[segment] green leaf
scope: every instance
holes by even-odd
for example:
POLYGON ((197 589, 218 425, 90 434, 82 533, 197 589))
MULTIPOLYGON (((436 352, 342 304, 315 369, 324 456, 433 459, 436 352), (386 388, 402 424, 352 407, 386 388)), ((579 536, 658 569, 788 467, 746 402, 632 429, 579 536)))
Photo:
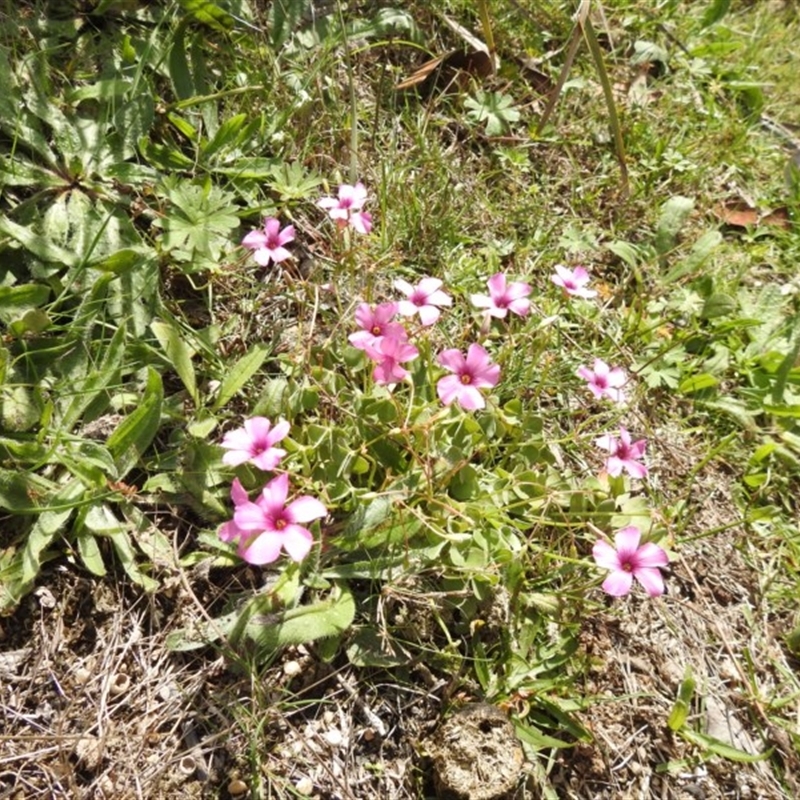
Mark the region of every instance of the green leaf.
POLYGON ((28 535, 22 557, 22 567, 21 582, 23 586, 27 586, 35 580, 41 565, 41 556, 45 549, 50 546, 58 533, 64 528, 79 503, 84 497, 86 490, 82 482, 74 478, 48 498, 48 506, 40 512, 28 535))
POLYGON ((152 368, 148 367, 147 385, 140 405, 129 415, 125 418, 107 440, 107 447, 112 454, 119 469, 119 479, 123 479, 132 468, 137 464, 157 433, 160 423, 163 389, 161 378, 152 368))
POLYGON ((543 733, 529 725, 527 725, 515 720, 515 731, 520 740, 536 750, 549 749, 562 749, 572 746, 570 742, 561 740, 543 733))
POLYGON ((180 6, 198 22, 207 26, 221 33, 225 33, 234 27, 234 18, 226 11, 218 5, 208 0, 179 0, 180 6))
POLYGON ((81 260, 78 255, 55 244, 48 237, 44 237, 27 227, 18 224, 0 214, 0 233, 4 234, 18 242, 27 250, 44 261, 63 264, 65 266, 76 266, 81 260))
POLYGON ((252 348, 233 365, 225 374, 221 382, 216 399, 212 407, 215 411, 224 407, 244 386, 258 371, 266 359, 270 351, 265 345, 259 343, 252 348))
POLYGON ((150 326, 159 343, 166 354, 171 365, 175 370, 183 383, 196 406, 199 404, 195 372, 192 360, 193 352, 182 337, 180 331, 174 322, 153 321, 150 326))
MULTIPOLYGON (((54 483, 34 473, 22 471, 18 469, 11 470, 0 468, 0 508, 13 513, 33 513, 37 511, 35 498, 54 493, 57 487, 54 483)), ((15 443, 8 440, 3 440, 4 447, 11 449, 15 443)))
POLYGON ((338 584, 329 598, 312 604, 300 606, 275 615, 253 615, 248 622, 246 628, 246 636, 253 640, 263 658, 267 658, 283 647, 308 643, 319 639, 341 635, 351 625, 355 615, 355 601, 351 592, 344 584, 338 584))
POLYGON ((713 388, 719 385, 719 380, 713 375, 706 373, 702 373, 697 375, 693 375, 681 382, 678 390, 683 394, 689 394, 707 389, 713 388))
POLYGON ((520 112, 514 107, 512 98, 500 93, 479 91, 475 97, 468 97, 465 101, 465 105, 469 110, 467 114, 476 124, 485 123, 486 132, 487 136, 500 136, 508 130, 510 124, 519 120, 520 112))
POLYGON ((99 364, 81 382, 75 381, 74 392, 62 415, 60 426, 63 431, 71 431, 89 406, 105 391, 113 384, 119 381, 119 372, 124 359, 126 342, 126 332, 124 327, 120 327, 115 332, 108 344, 102 350, 102 357, 99 364))
POLYGON ((687 275, 697 272, 721 243, 723 239, 722 235, 719 231, 713 230, 705 233, 695 242, 688 256, 673 267, 663 278, 663 282, 667 284, 673 283, 687 275))
POLYGON ((696 683, 691 674, 691 668, 687 666, 684 679, 681 683, 678 690, 678 695, 675 703, 668 718, 667 725, 673 731, 678 731, 684 726, 689 714, 692 699, 695 691, 696 683))
POLYGON ((712 0, 709 4, 702 18, 701 23, 702 28, 708 27, 722 20, 729 11, 731 0, 712 0))
POLYGON ((708 320, 728 315, 737 309, 737 302, 735 298, 723 293, 714 293, 706 299, 700 314, 701 319, 708 320))
POLYGON ((686 726, 677 731, 686 740, 699 747, 723 758, 739 763, 755 763, 770 758, 775 748, 771 748, 762 754, 751 754, 713 737, 693 730, 686 726))
POLYGON ((681 196, 674 196, 667 200, 661 207, 661 213, 656 227, 655 246, 658 253, 664 255, 676 246, 678 235, 695 206, 693 199, 681 196))
POLYGON ((85 529, 75 531, 75 536, 81 561, 88 570, 93 574, 101 577, 106 575, 107 573, 96 537, 89 531, 85 529))
POLYGON ((221 125, 212 139, 201 148, 201 155, 204 159, 208 159, 235 140, 248 119, 248 115, 243 113, 234 116, 227 120, 221 125))

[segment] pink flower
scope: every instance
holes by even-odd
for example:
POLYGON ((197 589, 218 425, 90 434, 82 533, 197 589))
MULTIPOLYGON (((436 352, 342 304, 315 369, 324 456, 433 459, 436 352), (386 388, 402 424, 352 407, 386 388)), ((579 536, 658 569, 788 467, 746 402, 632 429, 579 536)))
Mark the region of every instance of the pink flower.
POLYGON ((428 278, 422 278, 416 287, 404 280, 398 279, 394 281, 394 287, 405 295, 407 299, 398 302, 398 313, 404 316, 412 316, 418 313, 422 326, 432 326, 438 319, 441 312, 439 307, 452 305, 452 298, 440 289, 443 283, 440 279, 428 278))
POLYGON ((506 276, 502 273, 497 273, 486 281, 490 292, 489 296, 477 294, 471 296, 471 301, 476 307, 487 309, 486 313, 490 316, 504 319, 509 311, 524 317, 530 312, 530 302, 527 298, 531 291, 531 287, 527 283, 517 282, 506 285, 506 276))
POLYGON ((617 403, 625 402, 625 394, 621 388, 627 381, 627 377, 621 368, 612 368, 597 357, 594 362, 594 370, 582 365, 577 371, 577 375, 587 381, 590 390, 596 398, 600 399, 604 396, 617 403))
POLYGON ((409 373, 400 363, 415 359, 419 354, 418 349, 403 339, 384 336, 379 339, 376 344, 365 348, 367 355, 377 363, 373 371, 373 378, 377 384, 382 385, 392 384, 404 379, 409 373))
POLYGON ((273 428, 269 419, 262 417, 254 417, 244 421, 244 427, 225 433, 221 446, 229 451, 223 455, 223 463, 229 466, 235 466, 248 462, 265 471, 273 471, 287 451, 273 446, 288 434, 290 426, 286 420, 279 421, 273 428))
POLYGON ((284 473, 271 480, 265 487, 255 503, 248 501, 236 505, 233 522, 239 532, 239 555, 249 563, 259 565, 274 562, 279 556, 282 547, 294 561, 301 561, 308 553, 314 541, 310 531, 299 523, 307 522, 326 516, 327 510, 320 501, 309 496, 301 496, 286 505, 289 483, 288 475, 284 473))
POLYGON ((494 387, 499 382, 500 366, 491 363, 490 356, 484 348, 476 343, 469 346, 466 359, 458 349, 449 349, 442 352, 437 359, 438 363, 455 374, 443 377, 437 383, 437 392, 440 399, 446 406, 456 401, 465 409, 470 410, 485 408, 485 401, 478 389, 494 387))
POLYGON ((595 297, 597 295, 597 291, 586 288, 586 284, 590 281, 590 277, 585 268, 579 266, 571 270, 562 265, 555 265, 556 274, 551 275, 551 281, 558 286, 562 287, 567 295, 580 297, 588 299, 595 297))
POLYGON ((408 337, 406 330, 401 323, 390 322, 397 312, 397 303, 391 302, 377 305, 374 310, 366 303, 359 304, 355 314, 356 320, 362 330, 350 335, 348 339, 354 347, 364 350, 371 346, 376 346, 378 340, 384 337, 393 338, 405 341, 408 337))
POLYGON ((615 536, 616 549, 602 540, 598 540, 593 547, 593 557, 599 567, 612 570, 602 585, 603 590, 614 597, 625 596, 631 590, 633 578, 637 579, 651 597, 660 596, 664 591, 664 584, 659 568, 668 565, 669 559, 664 550, 654 543, 646 543, 640 546, 641 532, 634 526, 628 526, 618 531, 615 536))
POLYGON ((264 230, 254 230, 247 234, 242 241, 243 246, 254 251, 254 259, 261 266, 269 265, 270 260, 276 264, 291 257, 290 251, 283 246, 295 239, 294 227, 290 224, 281 230, 279 220, 274 218, 267 218, 264 222, 264 230))
POLYGON ((367 191, 362 183, 358 182, 354 186, 345 184, 339 185, 337 198, 329 197, 321 198, 317 203, 318 207, 328 210, 329 215, 339 228, 350 226, 359 233, 368 234, 372 227, 372 219, 369 213, 361 211, 367 197, 367 191))
POLYGON ((619 438, 609 435, 600 436, 595 442, 597 446, 607 450, 610 454, 606 462, 606 470, 610 476, 615 477, 621 475, 624 469, 632 478, 645 478, 648 473, 647 467, 639 461, 643 456, 647 441, 643 439, 632 444, 629 432, 624 427, 620 427, 620 433, 619 438))
MULTIPOLYGON (((249 502, 249 497, 237 477, 233 482, 230 494, 236 508, 243 504, 249 502)), ((236 540, 242 533, 233 520, 231 520, 222 526, 219 532, 219 536, 223 541, 228 542, 236 540)))

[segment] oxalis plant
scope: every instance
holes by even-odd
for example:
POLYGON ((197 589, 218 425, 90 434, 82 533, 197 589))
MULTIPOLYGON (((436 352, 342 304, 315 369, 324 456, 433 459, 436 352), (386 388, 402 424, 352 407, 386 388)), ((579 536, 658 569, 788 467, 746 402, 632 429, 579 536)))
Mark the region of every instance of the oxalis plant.
MULTIPOLYGON (((463 659, 459 637, 470 639, 474 670, 487 696, 523 696, 548 685, 547 674, 575 649, 570 635, 544 646, 536 638, 547 612, 578 618, 587 588, 602 578, 601 588, 614 598, 628 594, 636 581, 651 598, 665 592, 661 570, 670 561, 639 489, 648 476, 645 439, 635 437, 626 418, 636 383, 625 368, 569 351, 567 332, 598 311, 587 268, 557 264, 551 277, 554 295, 540 299, 554 312, 546 316, 533 300, 531 284, 499 271, 486 280, 487 292, 460 294, 437 277, 397 278, 380 287, 361 286, 367 297, 348 307, 309 363, 283 365, 285 375, 270 380, 254 413, 219 438, 223 464, 230 469, 229 518, 218 528, 218 550, 269 570, 263 589, 225 615, 170 636, 173 649, 189 649, 220 640, 253 646, 257 660, 268 661, 284 646, 317 641, 320 654, 333 656, 343 643, 353 664, 385 667, 410 661, 420 643, 420 605, 452 646, 451 659, 463 659), (548 405, 541 378, 546 369, 565 377, 576 406, 588 411, 577 436, 551 442, 537 406, 548 405), (596 451, 595 467, 579 462, 583 444, 596 451), (552 348, 562 326, 565 334, 560 351, 552 348), (396 614, 387 620, 386 609, 393 601, 396 614), (539 338, 529 331, 538 316, 539 338)), ((333 222, 334 251, 351 260, 373 228, 368 189, 359 181, 317 201, 333 222)), ((299 231, 271 216, 241 242, 258 265, 269 267, 292 259, 299 231)), ((577 736, 586 735, 572 720, 566 727, 577 736)), ((321 287, 335 296, 335 285, 321 287)))

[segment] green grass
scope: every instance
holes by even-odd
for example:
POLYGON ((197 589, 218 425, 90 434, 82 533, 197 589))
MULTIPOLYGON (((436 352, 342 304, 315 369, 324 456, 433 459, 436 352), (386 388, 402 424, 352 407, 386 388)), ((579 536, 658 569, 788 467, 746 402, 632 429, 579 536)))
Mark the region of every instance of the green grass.
MULTIPOLYGON (((422 662, 443 685, 442 711, 459 695, 508 707, 535 772, 524 790, 558 794, 548 778, 558 752, 593 740, 581 714, 603 700, 588 687, 594 657, 583 638, 588 619, 623 620, 631 607, 608 605, 590 552, 596 539, 631 523, 669 551, 674 567, 666 585, 691 585, 691 559, 731 531, 760 612, 775 626, 777 655, 760 651, 743 699, 781 781, 798 758, 791 706, 796 696, 797 496, 800 447, 797 348, 798 190, 785 185, 786 142, 759 123, 763 114, 788 126, 799 124, 790 53, 800 25, 793 11, 736 3, 716 24, 703 26, 705 4, 609 2, 595 22, 620 119, 631 189, 626 194, 595 61, 583 42, 550 122, 536 134, 544 104, 516 60, 526 54, 555 82, 572 24, 562 4, 501 4, 493 9, 500 75, 427 95, 393 89, 428 57, 462 45, 442 14, 480 31, 473 3, 407 4, 405 10, 337 8, 311 25, 301 2, 256 6, 111 3, 50 19, 36 3, 0 18, 0 322, 0 427, 0 611, 17 615, 32 591, 51 582, 57 564, 161 599, 200 569, 224 571, 235 588, 196 598, 186 621, 162 628, 163 647, 223 654, 231 671, 251 681, 251 707, 228 720, 245 747, 236 766, 256 796, 288 796, 289 777, 275 772, 260 710, 273 701, 287 719, 316 705, 277 678, 286 660, 304 652, 332 670, 355 669, 367 684, 414 685, 413 666, 422 662), (249 571, 217 531, 233 514, 229 491, 237 476, 253 498, 268 478, 255 467, 223 465, 222 435, 255 414, 292 423, 285 446, 293 494, 317 496, 328 509, 307 559, 249 571), (392 281, 437 276, 455 300, 437 325, 415 336, 420 355, 394 391, 375 385, 367 358, 348 344, 357 303, 394 299, 392 281), (436 397, 437 353, 481 340, 503 372, 483 412, 443 409, 436 397), (487 326, 468 300, 498 270, 532 285, 532 313, 487 326), (607 479, 594 440, 621 425, 648 442, 649 480, 607 479), (340 235, 315 201, 358 179, 367 186, 375 227, 370 236, 340 235), (268 215, 296 225, 292 261, 258 268, 239 242, 268 215), (633 374, 627 407, 593 402, 575 370, 599 357, 633 374), (567 301, 549 279, 558 263, 587 265, 599 298, 567 301), (735 229, 720 222, 719 208, 741 200, 763 213, 785 207, 789 224, 735 229), (714 521, 702 489, 716 478, 731 513, 714 521)), ((686 724, 687 764, 738 756, 692 729, 686 724)), ((416 776, 405 791, 425 797, 427 778, 416 776)))

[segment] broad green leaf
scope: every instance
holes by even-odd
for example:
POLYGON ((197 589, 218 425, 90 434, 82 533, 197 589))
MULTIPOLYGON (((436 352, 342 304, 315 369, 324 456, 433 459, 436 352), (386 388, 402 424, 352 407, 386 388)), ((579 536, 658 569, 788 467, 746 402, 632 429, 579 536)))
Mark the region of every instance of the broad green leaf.
POLYGON ((36 394, 27 386, 17 384, 0 387, 0 422, 5 430, 19 432, 28 431, 39 422, 42 408, 36 394))
POLYGON ((352 623, 355 615, 355 601, 351 592, 346 586, 340 585, 334 589, 330 598, 314 603, 297 607, 275 615, 274 621, 270 616, 253 615, 246 627, 246 636, 254 641, 262 657, 267 658, 285 646, 303 644, 344 633, 352 623))
POLYGON ((707 389, 713 388, 719 385, 719 379, 712 375, 707 373, 700 373, 702 374, 693 375, 682 381, 678 389, 681 394, 689 394, 707 389))
POLYGON ((12 470, 0 468, 0 508, 15 514, 30 513, 37 513, 37 505, 44 501, 47 496, 55 493, 56 485, 52 482, 34 473, 16 469, 12 470))
POLYGON ((183 383, 196 406, 199 405, 199 399, 194 366, 192 362, 193 352, 182 337, 180 331, 174 322, 153 321, 150 326, 159 343, 166 354, 171 365, 175 370, 183 383))
POLYGON ((93 533, 85 529, 79 529, 74 533, 77 544, 79 555, 84 566, 93 574, 101 577, 106 575, 106 570, 97 540, 93 533))
MULTIPOLYGON (((245 385, 258 371, 269 354, 269 349, 263 344, 257 344, 238 360, 233 365, 225 374, 221 382, 216 399, 213 405, 213 410, 218 410, 224 407, 245 385)), ((275 411, 270 414, 275 416, 275 411)))
POLYGON ((247 121, 248 115, 243 113, 234 116, 227 120, 221 125, 212 139, 205 145, 201 149, 201 156, 205 159, 209 159, 219 151, 227 146, 237 138, 237 136, 247 121))
POLYGON ((49 237, 45 237, 35 232, 31 228, 15 223, 0 213, 0 232, 20 243, 26 249, 42 260, 62 264, 66 266, 74 266, 80 262, 80 256, 50 241, 49 237))
POLYGON ((765 403, 763 406, 763 410, 767 413, 780 418, 785 418, 800 419, 800 404, 769 404, 765 403))
POLYGON ((708 27, 722 20, 729 11, 731 0, 711 0, 706 9, 701 21, 702 28, 708 27))
POLYGON ((208 0, 179 0, 180 6, 197 21, 221 33, 225 33, 234 27, 234 19, 230 14, 218 5, 208 0))
POLYGON ((128 472, 137 464, 155 436, 160 426, 161 410, 163 399, 163 388, 161 378, 155 370, 148 367, 147 385, 140 405, 122 421, 115 431, 109 436, 106 445, 114 458, 119 470, 119 479, 124 479, 128 472))
POLYGON ((379 496, 368 502, 362 502, 347 522, 343 532, 344 536, 355 537, 374 529, 381 525, 391 516, 393 505, 392 500, 385 496, 379 496))
POLYGON ((723 293, 712 293, 706 300, 700 313, 700 317, 705 320, 709 320, 728 315, 735 311, 737 307, 737 302, 735 298, 723 293))
POLYGON ((37 577, 40 568, 42 552, 52 543, 56 536, 64 527, 74 512, 76 507, 85 496, 86 490, 82 482, 74 478, 47 499, 47 507, 39 513, 28 535, 23 552, 21 581, 26 587, 37 577))
POLYGON ((678 234, 686 222, 695 205, 692 199, 680 196, 673 196, 662 205, 661 212, 656 228, 655 245, 657 251, 660 255, 664 255, 676 246, 678 234))
POLYGON ((155 591, 158 587, 158 582, 144 573, 138 565, 135 551, 133 547, 130 535, 127 530, 122 529, 104 534, 111 542, 125 572, 132 581, 148 592, 155 591))

